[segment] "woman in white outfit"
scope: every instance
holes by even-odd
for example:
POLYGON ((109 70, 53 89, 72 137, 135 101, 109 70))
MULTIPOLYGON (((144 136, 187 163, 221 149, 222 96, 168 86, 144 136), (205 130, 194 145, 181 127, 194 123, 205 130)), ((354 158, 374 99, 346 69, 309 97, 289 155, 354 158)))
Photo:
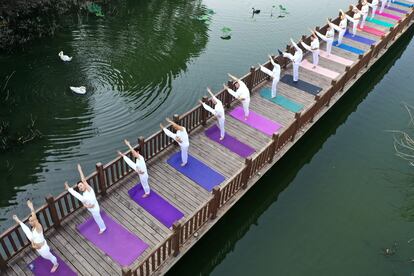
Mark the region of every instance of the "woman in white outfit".
POLYGON ((378 6, 379 0, 372 0, 371 3, 368 3, 368 6, 371 7, 372 11, 371 9, 371 17, 369 18, 373 19, 376 13, 376 11, 378 6))
POLYGON ((367 17, 369 12, 369 6, 367 1, 365 0, 362 3, 361 10, 354 6, 354 8, 358 10, 358 11, 361 15, 361 19, 360 28, 363 28, 367 17))
POLYGON ((296 51, 295 52, 293 56, 292 54, 285 52, 281 53, 281 51, 278 52, 284 56, 282 57, 288 58, 292 61, 293 65, 293 80, 294 82, 298 82, 299 78, 299 67, 303 57, 303 52, 301 48, 294 42, 292 38, 290 40, 296 51))
POLYGON ((245 120, 247 120, 249 115, 250 94, 250 92, 248 88, 244 82, 234 76, 230 74, 228 74, 230 78, 237 82, 235 84, 236 91, 232 90, 228 86, 224 85, 224 88, 235 98, 240 101, 241 101, 243 107, 245 120))
POLYGON ((386 7, 388 1, 388 6, 389 4, 388 0, 381 0, 381 7, 379 13, 382 14, 384 10, 385 6, 386 7))
POLYGON ((340 11, 341 15, 340 17, 340 21, 339 25, 336 25, 332 23, 328 20, 329 26, 336 30, 338 33, 338 46, 342 44, 342 40, 347 28, 347 19, 344 12, 341 9, 340 11))
POLYGON ((392 3, 396 0, 388 0, 387 7, 390 7, 391 1, 392 3))
POLYGON ((16 215, 13 215, 13 218, 21 227, 26 236, 31 243, 32 248, 36 250, 42 258, 49 260, 53 265, 53 266, 50 272, 53 273, 57 270, 59 265, 56 258, 50 251, 50 249, 44 237, 42 225, 41 225, 36 216, 36 213, 34 209, 33 204, 29 199, 27 205, 31 212, 29 219, 29 223, 33 230, 30 230, 28 226, 23 223, 16 215))
POLYGON ((312 44, 308 45, 302 41, 301 42, 302 46, 307 50, 311 52, 312 52, 313 64, 313 68, 314 70, 317 66, 319 61, 319 52, 320 54, 319 47, 320 45, 319 40, 316 34, 312 31, 311 42, 311 43, 312 44))
POLYGON ((350 22, 352 22, 352 35, 355 36, 357 31, 357 27, 359 23, 361 17, 361 13, 360 13, 359 9, 357 9, 354 5, 352 10, 354 13, 353 17, 348 16, 350 15, 345 14, 345 15, 350 22))
POLYGON ((84 206, 92 215, 99 228, 99 234, 102 234, 106 230, 106 226, 101 216, 100 211, 100 207, 97 200, 93 189, 87 182, 83 173, 81 166, 78 164, 77 166, 81 179, 77 184, 79 190, 83 194, 77 193, 72 187, 71 189, 66 181, 65 184, 65 189, 72 195, 80 201, 81 201, 84 206))
POLYGON ((326 42, 326 48, 327 56, 329 57, 331 53, 333 41, 334 41, 334 32, 335 34, 334 28, 330 26, 329 22, 328 20, 328 24, 329 24, 325 35, 322 34, 316 30, 315 31, 316 35, 326 42))
POLYGON ((275 63, 272 57, 272 56, 269 55, 269 57, 270 61, 273 66, 273 70, 271 71, 265 67, 260 64, 259 63, 260 69, 260 70, 272 78, 272 82, 271 95, 272 98, 275 98, 277 93, 277 85, 280 79, 280 75, 281 69, 279 64, 275 63))
POLYGON ((217 118, 218 128, 219 126, 220 132, 220 140, 223 140, 225 136, 225 113, 222 102, 214 96, 214 95, 208 87, 207 89, 208 93, 211 95, 213 104, 214 104, 214 109, 212 108, 208 105, 201 101, 200 102, 204 108, 205 109, 217 118))
POLYGON ((132 154, 135 159, 135 163, 127 156, 121 152, 119 150, 118 153, 124 160, 128 165, 130 168, 136 171, 139 177, 141 185, 142 185, 144 192, 145 193, 141 196, 144 198, 148 197, 150 193, 150 188, 148 182, 149 177, 148 174, 146 165, 144 157, 137 151, 132 147, 129 141, 125 139, 124 142, 126 145, 130 150, 132 154))
POLYGON ((189 138, 185 127, 179 125, 175 123, 168 118, 166 118, 166 121, 170 123, 172 126, 175 131, 176 129, 176 133, 171 132, 170 130, 166 128, 161 124, 160 125, 161 129, 163 130, 166 135, 173 139, 180 145, 181 153, 181 157, 182 161, 181 165, 182 167, 186 165, 188 160, 188 158, 189 138))

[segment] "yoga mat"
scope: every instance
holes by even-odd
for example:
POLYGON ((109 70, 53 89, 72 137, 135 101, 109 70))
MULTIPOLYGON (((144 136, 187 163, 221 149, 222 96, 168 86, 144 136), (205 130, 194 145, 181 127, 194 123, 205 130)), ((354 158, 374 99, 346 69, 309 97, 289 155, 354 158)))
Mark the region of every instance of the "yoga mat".
POLYGON ((269 88, 262 88, 260 92, 261 97, 266 99, 291 111, 296 113, 303 109, 303 105, 295 102, 281 95, 276 95, 275 99, 271 97, 271 89, 269 88))
POLYGON ((170 157, 167 161, 168 164, 187 177, 208 191, 212 191, 213 188, 221 183, 225 180, 224 176, 223 176, 203 163, 197 159, 189 155, 187 164, 183 167, 181 165, 181 153, 177 152, 170 157))
POLYGON ((99 235, 99 229, 92 217, 81 224, 77 226, 78 231, 88 240, 119 264, 122 266, 127 266, 131 264, 147 249, 148 245, 135 235, 131 233, 121 225, 115 221, 104 212, 101 212, 101 216, 105 223, 107 228, 103 234, 99 235))
POLYGON ((205 131, 205 135, 212 140, 220 144, 226 148, 244 158, 245 158, 251 155, 256 150, 251 147, 238 140, 234 137, 226 133, 224 139, 220 141, 220 131, 216 124, 214 125, 205 131))
POLYGON ((139 205, 154 217, 168 228, 172 227, 173 223, 178 220, 184 216, 184 214, 160 196, 153 190, 151 190, 150 194, 147 198, 142 198, 142 195, 144 195, 144 191, 141 184, 139 183, 128 191, 129 196, 139 205))
POLYGON ((326 59, 342 64, 346 66, 351 66, 353 63, 353 61, 333 54, 332 53, 328 56, 327 52, 320 50, 320 56, 326 59))
POLYGON ((389 28, 394 26, 395 25, 381 20, 375 19, 373 19, 367 18, 366 21, 369 22, 382 26, 389 28))
POLYGON ((304 59, 301 63, 301 66, 306 69, 317 73, 321 75, 325 76, 332 79, 336 79, 340 74, 339 73, 328 69, 320 66, 319 65, 314 68, 313 69, 313 64, 308 61, 309 60, 304 59))
POLYGON ((381 31, 377 29, 366 26, 365 26, 362 28, 358 27, 358 30, 364 31, 364 32, 368 33, 378 36, 382 37, 381 36, 385 35, 385 32, 381 31))
POLYGON ((409 13, 405 10, 400 9, 393 7, 386 7, 386 9, 394 11, 400 13, 405 14, 409 13))
POLYGON ((392 3, 395 4, 407 7, 413 7, 414 5, 414 4, 408 3, 404 3, 399 1, 396 1, 392 3))
POLYGON ((343 43, 339 45, 337 44, 338 42, 336 41, 332 44, 335 46, 342 49, 359 55, 360 54, 364 54, 364 51, 355 47, 348 45, 343 43))
POLYGON ((370 45, 372 45, 376 43, 376 41, 367 38, 362 36, 358 35, 353 36, 352 34, 347 31, 344 36, 345 37, 352 40, 365 44, 370 45))
POLYGON ((376 14, 381 16, 396 20, 399 20, 401 17, 391 14, 383 12, 382 14, 378 11, 376 11, 376 14))
POLYGON ((283 126, 278 123, 271 120, 250 110, 249 116, 247 120, 244 119, 244 113, 242 107, 238 107, 234 109, 230 112, 231 116, 248 125, 270 136, 271 136, 279 130, 279 129, 283 126))
POLYGON ((52 251, 52 253, 57 259, 59 266, 55 273, 50 273, 50 269, 51 270, 53 266, 51 262, 39 256, 27 266, 32 271, 35 276, 76 276, 77 274, 58 256, 52 251))
POLYGON ((312 84, 305 81, 303 81, 299 79, 297 83, 293 82, 293 76, 288 74, 286 74, 279 80, 282 82, 296 88, 313 95, 317 95, 321 90, 322 92, 322 88, 316 86, 312 84))

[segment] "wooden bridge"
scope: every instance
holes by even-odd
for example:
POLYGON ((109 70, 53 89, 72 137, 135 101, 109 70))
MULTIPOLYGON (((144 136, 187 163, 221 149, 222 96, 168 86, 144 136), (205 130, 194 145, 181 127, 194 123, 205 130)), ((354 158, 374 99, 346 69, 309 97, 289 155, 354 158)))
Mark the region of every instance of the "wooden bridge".
MULTIPOLYGON (((115 221, 148 245, 144 252, 129 265, 123 267, 81 235, 76 227, 91 216, 83 209, 80 203, 66 192, 56 197, 48 196, 45 204, 36 211, 45 231, 45 235, 53 251, 78 275, 140 275, 163 274, 207 232, 260 178, 269 169, 290 149, 331 106, 339 100, 358 78, 362 76, 412 24, 414 7, 394 3, 385 12, 387 16, 376 15, 377 21, 366 22, 367 30, 359 30, 358 35, 363 38, 358 41, 351 37, 344 37, 345 48, 333 47, 330 59, 321 55, 318 70, 308 69, 305 63, 300 70, 300 79, 322 89, 317 93, 308 93, 293 84, 279 82, 277 93, 301 109, 293 112, 291 108, 271 102, 260 95, 260 90, 271 85, 267 75, 254 67, 242 78, 251 90, 251 110, 282 126, 274 135, 268 135, 227 114, 238 104, 224 89, 216 95, 224 104, 227 110, 226 131, 256 151, 248 157, 243 158, 207 137, 204 131, 216 122, 200 105, 180 116, 174 115, 174 121, 185 126, 190 133, 190 154, 224 177, 224 181, 210 192, 173 168, 165 161, 180 148, 161 131, 147 138, 139 137, 137 147, 147 161, 151 188, 169 203, 182 212, 184 216, 169 228, 132 200, 127 192, 138 183, 137 175, 119 157, 105 165, 98 163, 94 172, 88 176, 87 180, 97 193, 101 208, 115 221)), ((27 265, 39 256, 31 248, 20 227, 14 226, 0 236, 0 267, 5 275, 33 275, 27 265)), ((282 67, 281 77, 292 72, 292 64, 286 59, 280 56, 274 58, 282 67)), ((311 54, 305 53, 304 59, 311 62, 311 54)), ((301 40, 310 43, 310 36, 303 36, 301 40)), ((325 33, 327 26, 320 27, 320 33, 325 33)), ((211 104, 211 100, 203 97, 202 101, 211 104)), ((285 50, 293 52, 292 47, 288 45, 285 50)), ((332 21, 338 25, 339 17, 332 21)), ((264 66, 271 68, 269 61, 264 66)), ((349 7, 348 14, 354 15, 349 7)), ((326 48, 322 42, 321 49, 326 48)))

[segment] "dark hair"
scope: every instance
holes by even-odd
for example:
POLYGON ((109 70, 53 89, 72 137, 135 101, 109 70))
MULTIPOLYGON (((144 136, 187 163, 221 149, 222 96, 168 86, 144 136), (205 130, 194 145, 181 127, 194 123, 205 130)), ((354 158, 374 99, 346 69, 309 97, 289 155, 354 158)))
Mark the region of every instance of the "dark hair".
POLYGON ((82 181, 78 181, 77 184, 78 186, 78 184, 82 184, 84 182, 82 181))

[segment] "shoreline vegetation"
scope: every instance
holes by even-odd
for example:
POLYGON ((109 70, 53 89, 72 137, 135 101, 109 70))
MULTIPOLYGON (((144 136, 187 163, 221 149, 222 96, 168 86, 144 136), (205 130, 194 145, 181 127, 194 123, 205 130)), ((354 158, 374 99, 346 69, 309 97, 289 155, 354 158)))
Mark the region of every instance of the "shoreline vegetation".
POLYGON ((95 1, 79 0, 0 0, 0 51, 10 52, 17 47, 22 46, 28 42, 41 37, 53 36, 57 30, 61 27, 62 22, 61 17, 66 14, 87 13, 91 13, 90 6, 105 6, 109 0, 99 0, 95 1))

